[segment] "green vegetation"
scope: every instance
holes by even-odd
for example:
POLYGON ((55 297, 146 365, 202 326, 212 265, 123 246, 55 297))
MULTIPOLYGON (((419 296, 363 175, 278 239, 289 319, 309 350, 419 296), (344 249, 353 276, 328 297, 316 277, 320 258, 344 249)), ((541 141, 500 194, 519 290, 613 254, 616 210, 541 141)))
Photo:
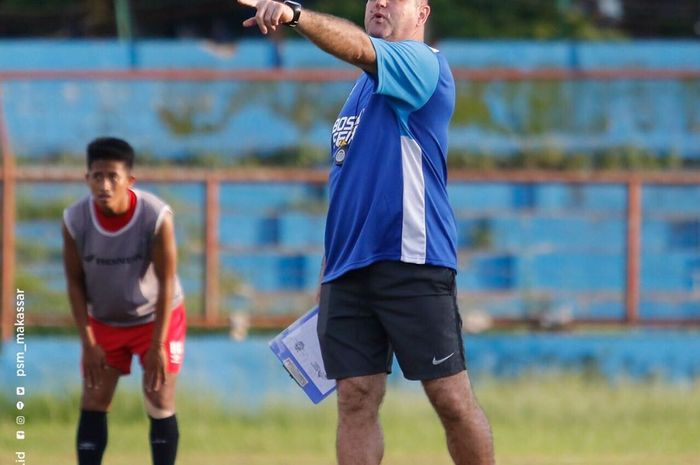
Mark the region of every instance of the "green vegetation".
POLYGON ((75 200, 70 198, 44 199, 40 202, 28 197, 21 196, 17 200, 17 206, 16 208, 18 221, 30 221, 45 220, 56 221, 59 226, 62 216, 63 210, 75 200))
POLYGON ((42 314, 55 316, 70 315, 70 309, 66 292, 63 288, 59 289, 54 289, 48 286, 42 278, 29 272, 18 270, 15 280, 17 287, 26 291, 30 294, 32 314, 42 314))
MULTIPOLYGON (((431 25, 432 35, 438 37, 467 38, 518 38, 541 39, 572 38, 589 39, 618 38, 623 35, 618 31, 597 26, 592 18, 574 5, 575 2, 563 2, 559 0, 526 1, 520 0, 507 0, 496 2, 489 0, 429 0, 432 8, 431 25)), ((333 0, 318 0, 314 3, 319 10, 350 19, 358 24, 363 24, 365 2, 340 2, 333 0)))
MULTIPOLYGON (((698 167, 699 162, 693 158, 684 159, 670 147, 667 151, 635 145, 604 146, 574 149, 563 145, 562 140, 579 139, 578 145, 587 138, 594 140, 610 137, 616 115, 605 107, 596 105, 582 118, 582 112, 572 110, 580 105, 584 95, 602 101, 612 99, 614 86, 600 85, 588 80, 571 80, 477 81, 462 79, 457 82, 457 99, 451 127, 455 134, 473 133, 471 140, 451 142, 448 164, 455 169, 483 169, 618 170, 672 170, 698 167), (500 138, 501 142, 512 141, 514 145, 503 154, 481 144, 483 136, 500 138)), ((224 99, 220 106, 212 104, 209 86, 201 83, 169 84, 163 87, 164 96, 157 109, 158 119, 175 139, 224 132, 254 106, 284 121, 298 133, 295 141, 266 151, 247 149, 184 151, 172 157, 142 150, 138 156, 138 167, 187 167, 209 169, 234 169, 239 167, 326 168, 330 165, 327 142, 316 137, 318 129, 327 126, 335 119, 350 86, 350 82, 328 83, 257 82, 253 83, 232 83, 230 89, 220 92, 224 99), (288 98, 277 98, 281 94, 288 98)), ((639 135, 657 133, 660 129, 648 102, 654 91, 649 82, 641 81, 630 88, 630 105, 641 110, 630 119, 639 135)), ((84 169, 84 154, 52 153, 40 158, 18 156, 18 163, 84 169)), ((59 214, 65 202, 59 198, 48 204, 44 210, 32 205, 20 205, 21 219, 38 219, 59 214)), ((687 113, 691 114, 700 89, 695 81, 681 84, 688 101, 687 113)), ((362 7, 350 2, 342 2, 348 8, 362 7)))
MULTIPOLYGON (((536 39, 575 38, 597 39, 623 36, 620 31, 598 25, 594 16, 581 7, 585 2, 573 0, 503 0, 499 2, 488 0, 431 0, 433 36, 471 38, 532 38, 536 39)), ((42 9, 59 9, 79 12, 87 17, 84 26, 94 33, 103 33, 113 30, 114 13, 112 0, 5 0, 0 11, 22 11, 27 14, 42 9), (95 24, 87 24, 88 20, 101 21, 101 28, 95 29, 95 24)), ((221 4, 199 0, 187 2, 180 0, 143 0, 132 5, 133 21, 141 26, 140 35, 150 36, 160 30, 158 25, 151 23, 145 14, 154 10, 176 9, 186 3, 196 9, 197 3, 210 14, 232 16, 239 11, 221 4)), ((363 24, 365 1, 307 0, 305 6, 346 18, 358 24, 363 24)), ((166 16, 161 21, 167 21, 173 27, 183 22, 166 16)), ((207 14, 191 15, 190 21, 204 18, 207 14)), ((234 30, 235 35, 241 34, 243 30, 234 30)))
POLYGON ((482 219, 478 220, 473 230, 469 232, 469 241, 468 243, 471 248, 477 250, 488 250, 493 246, 494 240, 492 228, 490 220, 487 217, 482 219))
MULTIPOLYGON (((700 435, 700 386, 622 383, 611 385, 595 377, 558 375, 514 380, 490 380, 476 383, 477 393, 492 423, 499 463, 504 465, 549 464, 627 464, 646 465, 699 463, 700 455, 696 440, 700 435)), ((180 392, 178 413, 181 423, 180 465, 204 463, 253 464, 333 464, 335 406, 334 397, 315 407, 310 404, 290 406, 271 401, 259 409, 230 407, 232 396, 226 402, 204 393, 180 392)), ((398 393, 390 389, 382 413, 385 428, 386 464, 448 464, 441 428, 426 399, 419 393, 398 393)), ((33 463, 72 464, 74 435, 78 401, 77 394, 35 397, 27 399, 26 447, 33 463)), ((119 391, 110 419, 110 437, 106 460, 111 465, 145 463, 148 456, 147 424, 139 394, 119 391)), ((6 416, 0 420, 0 456, 7 457, 15 450, 14 419, 6 416)), ((2 411, 13 411, 13 400, 5 399, 0 401, 2 411)))
POLYGON ((41 243, 34 242, 30 242, 20 239, 16 243, 16 252, 18 259, 21 263, 45 263, 51 261, 62 261, 62 251, 58 248, 49 246, 41 243))
POLYGON ((602 150, 591 153, 576 153, 568 154, 562 150, 552 146, 543 148, 539 150, 527 150, 512 155, 496 156, 492 154, 454 150, 448 155, 448 167, 455 169, 482 170, 516 170, 535 169, 561 171, 597 171, 601 172, 631 170, 677 170, 682 168, 697 169, 696 162, 682 160, 677 154, 660 155, 633 147, 622 147, 614 149, 602 150))

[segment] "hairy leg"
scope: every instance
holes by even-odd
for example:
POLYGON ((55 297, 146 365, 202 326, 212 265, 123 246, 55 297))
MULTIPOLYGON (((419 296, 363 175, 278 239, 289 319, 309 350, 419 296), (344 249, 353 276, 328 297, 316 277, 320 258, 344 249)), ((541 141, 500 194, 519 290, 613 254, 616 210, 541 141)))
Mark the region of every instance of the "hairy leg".
POLYGON ((378 374, 369 376, 355 377, 338 380, 338 424, 336 450, 339 465, 377 465, 381 462, 384 450, 383 435, 379 419, 379 408, 383 399, 386 387, 386 374, 378 374))
POLYGON ((467 373, 464 371, 455 375, 431 380, 423 381, 424 388, 445 429, 447 444, 450 455, 456 465, 493 465, 495 462, 492 436, 488 420, 473 394, 467 373))

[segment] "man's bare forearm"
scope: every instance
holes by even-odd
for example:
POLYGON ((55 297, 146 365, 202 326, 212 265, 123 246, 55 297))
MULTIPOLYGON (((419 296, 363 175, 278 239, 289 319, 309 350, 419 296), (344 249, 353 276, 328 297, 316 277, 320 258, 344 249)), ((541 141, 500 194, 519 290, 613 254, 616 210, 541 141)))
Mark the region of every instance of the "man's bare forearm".
POLYGON ((95 344, 95 340, 88 323, 87 298, 87 293, 85 287, 84 273, 80 257, 74 240, 65 225, 62 226, 63 248, 63 255, 64 267, 67 284, 67 291, 72 315, 77 327, 82 344, 86 346, 95 344))
MULTIPOLYGON (((302 9, 295 29, 306 37, 321 49, 342 60, 359 67, 370 73, 376 73, 376 54, 372 43, 366 32, 350 21, 340 18, 306 9, 302 9)), ((240 5, 256 9, 255 15, 242 23, 246 27, 258 27, 264 35, 292 21, 294 16, 294 11, 292 7, 276 0, 236 0, 240 5)))
POLYGON ((74 320, 83 346, 95 345, 95 341, 88 324, 88 317, 86 300, 84 290, 78 284, 69 284, 68 289, 69 300, 71 307, 71 312, 74 320))
POLYGON ((175 286, 177 253, 172 217, 169 213, 164 219, 155 238, 152 252, 154 269, 158 282, 158 295, 156 303, 155 318, 153 332, 153 345, 162 345, 167 337, 172 310, 172 300, 175 286))
POLYGON ((172 311, 173 279, 167 279, 160 283, 159 291, 156 303, 155 317, 153 331, 153 345, 162 345, 167 339, 169 325, 172 313, 172 311))
POLYGON ((320 48, 330 54, 342 60, 359 67, 371 73, 376 73, 376 53, 369 37, 366 32, 350 21, 333 16, 309 10, 303 10, 296 30, 320 48))

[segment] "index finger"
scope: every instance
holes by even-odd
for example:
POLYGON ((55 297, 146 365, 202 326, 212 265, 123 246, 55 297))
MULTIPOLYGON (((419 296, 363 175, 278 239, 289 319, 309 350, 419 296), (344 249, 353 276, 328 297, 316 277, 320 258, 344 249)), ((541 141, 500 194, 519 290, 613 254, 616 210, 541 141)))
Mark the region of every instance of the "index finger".
POLYGON ((147 391, 153 391, 153 386, 155 383, 155 377, 156 377, 154 368, 152 367, 146 367, 144 375, 144 385, 147 391))
POLYGON ((95 386, 95 382, 93 376, 92 368, 88 366, 84 366, 84 378, 86 386, 91 389, 95 386))
POLYGON ((155 372, 152 379, 151 386, 150 385, 151 390, 156 392, 159 391, 160 387, 162 386, 164 377, 164 373, 160 366, 155 371, 155 372))
POLYGON ((240 5, 250 7, 256 7, 257 3, 257 0, 237 0, 240 5))
POLYGON ((88 388, 97 388, 101 385, 102 381, 102 368, 91 364, 85 367, 85 378, 88 388))
POLYGON ((93 380, 95 387, 101 386, 102 382, 102 373, 104 369, 101 365, 98 367, 93 369, 92 374, 93 372, 93 380))

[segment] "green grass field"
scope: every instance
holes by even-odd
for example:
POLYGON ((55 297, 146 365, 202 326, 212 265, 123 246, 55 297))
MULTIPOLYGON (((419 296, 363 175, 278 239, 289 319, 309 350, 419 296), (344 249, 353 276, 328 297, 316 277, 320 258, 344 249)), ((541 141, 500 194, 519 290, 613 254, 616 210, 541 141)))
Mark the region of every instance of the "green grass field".
MULTIPOLYGON (((482 381, 476 385, 477 394, 492 423, 496 445, 497 461, 500 465, 618 465, 700 465, 700 385, 679 387, 655 383, 622 383, 612 386, 603 380, 561 375, 515 380, 482 381)), ((222 464, 235 465, 310 465, 334 463, 335 398, 331 397, 320 406, 302 405, 296 407, 271 403, 263 408, 251 411, 226 407, 212 397, 182 392, 179 398, 178 414, 181 434, 178 465, 222 464)), ((402 465, 419 464, 438 465, 451 463, 445 449, 441 428, 426 399, 419 393, 398 393, 390 389, 382 412, 386 446, 385 464, 402 465)), ((24 448, 27 453, 27 465, 74 465, 74 437, 77 415, 77 395, 27 398, 24 448)), ((138 393, 119 391, 110 418, 109 442, 104 465, 150 464, 147 440, 147 423, 138 393)), ((17 445, 14 400, 0 400, 0 464, 13 464, 17 445)))

